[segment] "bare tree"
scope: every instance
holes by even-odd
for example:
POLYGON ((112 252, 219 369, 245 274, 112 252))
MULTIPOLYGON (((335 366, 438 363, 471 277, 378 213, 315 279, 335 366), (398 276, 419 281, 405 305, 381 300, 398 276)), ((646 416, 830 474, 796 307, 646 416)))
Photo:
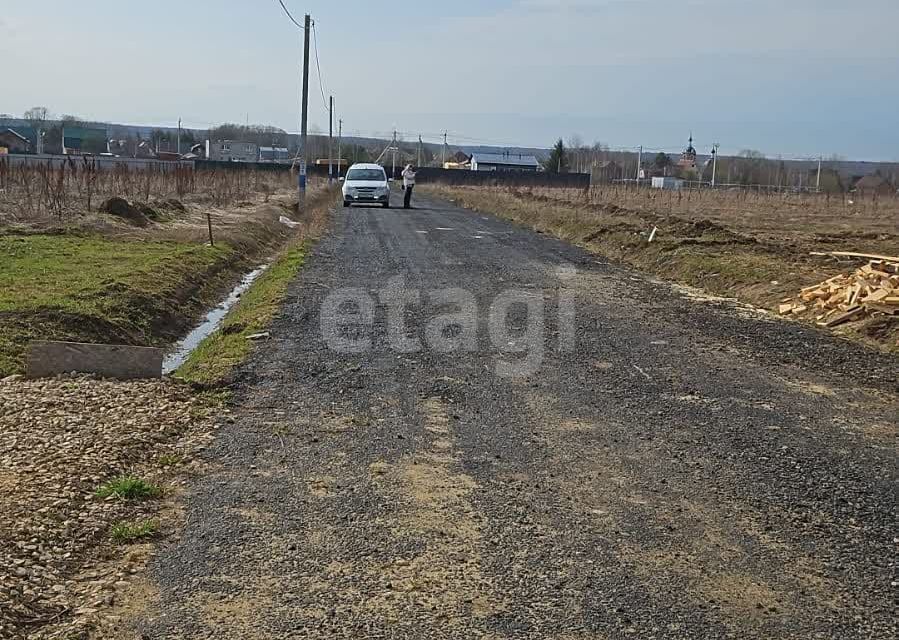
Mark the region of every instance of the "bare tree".
POLYGON ((576 134, 572 134, 567 141, 569 165, 573 168, 575 172, 582 172, 584 167, 587 155, 586 148, 580 135, 576 134))
POLYGON ((23 117, 29 124, 35 133, 35 151, 39 154, 43 152, 43 136, 46 122, 50 117, 49 110, 43 106, 35 106, 25 111, 23 117))

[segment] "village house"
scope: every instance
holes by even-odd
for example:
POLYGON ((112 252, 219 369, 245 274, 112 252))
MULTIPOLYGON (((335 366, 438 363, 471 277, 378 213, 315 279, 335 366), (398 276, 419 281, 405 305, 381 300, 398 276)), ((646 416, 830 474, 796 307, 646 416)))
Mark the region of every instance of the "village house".
POLYGON ((210 141, 206 140, 206 159, 214 161, 237 162, 259 162, 259 146, 253 143, 229 140, 210 141))
POLYGON ((0 148, 5 149, 5 153, 16 154, 22 154, 29 153, 31 145, 29 139, 11 128, 7 128, 4 130, 0 131, 0 148))

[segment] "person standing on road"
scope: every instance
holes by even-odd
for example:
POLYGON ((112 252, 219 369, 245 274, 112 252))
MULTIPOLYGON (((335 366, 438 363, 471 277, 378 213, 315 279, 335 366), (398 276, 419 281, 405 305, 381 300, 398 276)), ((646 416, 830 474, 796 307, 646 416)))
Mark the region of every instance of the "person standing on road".
POLYGON ((407 164, 402 173, 404 194, 404 209, 411 209, 411 204, 412 192, 415 185, 415 176, 416 174, 411 164, 407 164))

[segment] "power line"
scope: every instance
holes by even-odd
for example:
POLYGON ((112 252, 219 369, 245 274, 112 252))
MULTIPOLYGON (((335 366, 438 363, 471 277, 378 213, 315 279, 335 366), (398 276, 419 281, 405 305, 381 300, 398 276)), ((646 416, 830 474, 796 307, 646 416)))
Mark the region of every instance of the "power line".
POLYGON ((287 16, 293 23, 296 26, 303 31, 304 27, 296 21, 287 8, 282 0, 278 0, 279 3, 284 12, 287 16))
POLYGON ((315 22, 313 20, 312 27, 313 39, 316 65, 322 100, 325 111, 330 113, 327 99, 325 97, 325 92, 323 88, 323 81, 320 68, 317 44, 317 38, 315 26, 315 22))

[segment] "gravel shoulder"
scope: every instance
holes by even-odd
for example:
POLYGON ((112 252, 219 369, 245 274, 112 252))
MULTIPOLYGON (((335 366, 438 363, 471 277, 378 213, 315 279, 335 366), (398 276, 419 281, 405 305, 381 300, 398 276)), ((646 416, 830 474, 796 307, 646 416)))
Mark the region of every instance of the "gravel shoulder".
POLYGON ((195 638, 624 638, 892 638, 896 636, 896 440, 899 364, 895 358, 741 306, 662 283, 539 233, 422 197, 417 210, 340 210, 293 285, 265 343, 241 370, 233 424, 226 424, 204 455, 206 471, 184 494, 185 528, 157 552, 149 576, 114 613, 101 637, 195 638), (320 311, 329 294, 344 286, 375 295, 397 274, 424 297, 404 313, 408 336, 422 336, 435 315, 449 312, 434 291, 461 286, 477 300, 477 349, 444 354, 428 350, 398 352, 387 345, 388 323, 383 305, 375 305, 372 327, 355 329, 373 340, 366 353, 336 353, 323 342, 320 311), (522 377, 496 376, 496 363, 510 358, 487 339, 485 310, 510 288, 544 301, 544 354, 538 371, 522 377), (575 344, 560 349, 560 288, 575 299, 575 344), (575 268, 560 284, 558 267, 575 268))
POLYGON ((199 397, 186 386, 165 381, 119 383, 80 376, 30 381, 8 379, 0 381, 0 638, 79 638, 96 626, 99 611, 112 605, 142 568, 149 552, 148 544, 119 544, 111 538, 115 524, 153 522, 160 536, 174 528, 174 501, 186 472, 198 470, 193 464, 197 452, 207 445, 214 430, 208 398, 199 397), (127 473, 161 488, 161 494, 148 501, 133 502, 115 497, 101 498, 96 495, 99 486, 127 473))

